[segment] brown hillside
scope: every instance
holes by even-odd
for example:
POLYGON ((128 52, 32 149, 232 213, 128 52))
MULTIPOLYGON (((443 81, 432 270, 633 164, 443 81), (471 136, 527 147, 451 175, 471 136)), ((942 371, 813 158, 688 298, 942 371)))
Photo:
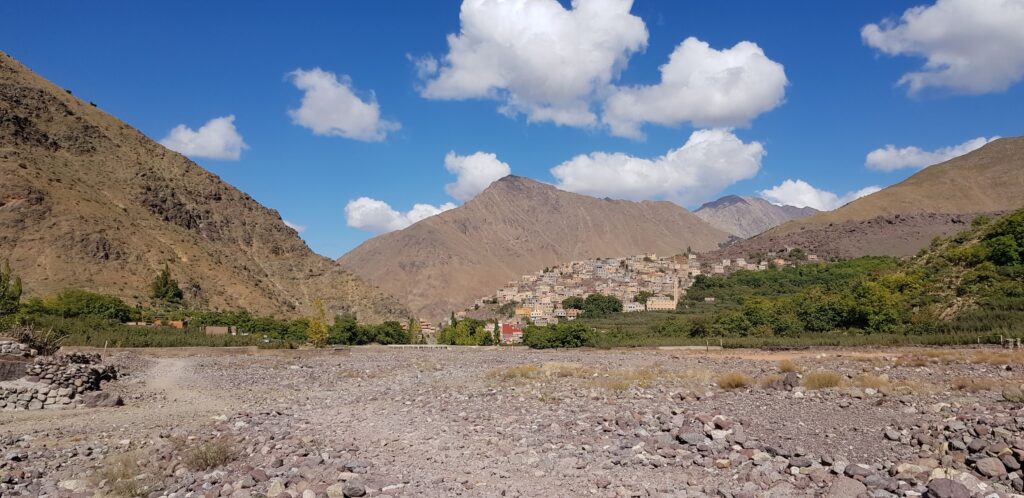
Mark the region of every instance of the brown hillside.
POLYGON ((274 210, 268 209, 186 158, 159 145, 136 130, 39 77, 7 55, 0 52, 0 259, 9 258, 13 268, 24 279, 27 295, 43 295, 74 287, 117 295, 132 303, 147 301, 147 287, 159 269, 167 263, 193 303, 221 309, 243 308, 255 312, 292 316, 305 312, 314 297, 321 297, 333 311, 355 311, 362 320, 373 321, 406 315, 405 309, 392 298, 341 269, 336 263, 313 253, 274 210))
POLYGON ((935 236, 948 235, 964 229, 971 219, 980 214, 1000 214, 1024 207, 1024 137, 997 139, 976 151, 924 169, 902 182, 852 202, 833 211, 819 213, 806 218, 789 222, 729 248, 730 253, 741 254, 791 247, 801 247, 826 255, 849 257, 863 255, 911 255, 927 245, 935 236))
POLYGON ((369 240, 339 259, 345 267, 396 296, 421 316, 435 318, 444 316, 451 310, 461 309, 510 280, 550 265, 578 259, 629 255, 647 252, 675 255, 689 247, 699 251, 715 249, 729 235, 712 227, 677 205, 669 202, 635 202, 595 198, 563 191, 527 178, 509 176, 495 182, 475 198, 460 207, 426 219, 403 230, 382 235, 369 240))

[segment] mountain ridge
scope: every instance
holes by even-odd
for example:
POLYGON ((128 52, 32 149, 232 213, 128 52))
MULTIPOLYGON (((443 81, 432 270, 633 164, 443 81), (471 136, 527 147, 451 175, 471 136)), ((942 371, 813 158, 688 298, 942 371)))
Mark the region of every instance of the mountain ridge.
POLYGON ((213 308, 244 309, 257 313, 297 316, 307 313, 314 298, 322 298, 332 312, 356 312, 365 322, 405 316, 408 312, 397 301, 338 267, 336 263, 311 251, 275 210, 269 209, 183 156, 161 146, 138 131, 32 72, 8 55, 0 51, 0 175, 5 181, 0 184, 0 258, 7 258, 24 281, 27 296, 42 296, 73 287, 115 295, 132 304, 145 302, 150 281, 166 263, 193 304, 213 308))
POLYGON ((740 238, 748 238, 791 220, 809 216, 819 211, 809 207, 801 208, 787 205, 783 206, 775 205, 761 198, 733 195, 728 195, 716 200, 705 203, 696 210, 694 214, 713 226, 740 238))
POLYGON ((461 206, 423 220, 404 229, 374 237, 340 258, 341 264, 366 280, 376 283, 397 297, 416 313, 435 318, 446 316, 449 311, 461 309, 510 280, 547 265, 592 257, 629 255, 648 252, 677 254, 689 247, 702 251, 714 249, 728 238, 728 234, 712 227, 678 205, 667 201, 632 201, 596 198, 560 190, 553 186, 523 177, 510 175, 494 182, 485 190, 461 206))

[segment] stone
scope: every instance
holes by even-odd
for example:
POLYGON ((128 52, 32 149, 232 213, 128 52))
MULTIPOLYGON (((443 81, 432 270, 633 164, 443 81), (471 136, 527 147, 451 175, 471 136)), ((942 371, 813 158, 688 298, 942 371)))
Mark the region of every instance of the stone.
POLYGON ((84 394, 83 399, 86 407, 90 408, 101 407, 114 407, 123 405, 123 401, 121 397, 115 393, 102 391, 94 391, 84 394))
POLYGON ((677 438, 680 442, 692 445, 696 445, 704 443, 706 439, 704 435, 698 433, 690 432, 680 434, 677 438))
POLYGON ((866 493, 867 489, 865 485, 858 481, 849 477, 839 476, 832 484, 829 488, 825 496, 828 498, 858 498, 862 493, 866 493))
POLYGON ((980 459, 975 463, 975 467, 978 471, 978 472, 987 477, 999 477, 1005 475, 1007 472, 1004 465, 999 458, 991 457, 980 459))
POLYGON ((364 486, 360 483, 351 481, 345 483, 342 490, 346 498, 356 498, 364 496, 366 494, 366 490, 364 486))
POLYGON ((859 477, 863 478, 869 476, 874 472, 871 469, 865 466, 856 464, 852 464, 845 467, 844 472, 845 475, 852 478, 859 477))
POLYGON ((960 483, 952 480, 951 479, 934 479, 928 483, 925 498, 971 498, 971 493, 967 487, 960 483))
POLYGON ((811 467, 812 463, 811 459, 805 456, 801 456, 797 457, 794 457, 789 460, 789 464, 794 467, 802 468, 811 467))
POLYGON ((69 491, 74 492, 81 492, 89 490, 89 482, 85 480, 75 479, 71 479, 69 480, 65 480, 58 482, 58 488, 69 491))

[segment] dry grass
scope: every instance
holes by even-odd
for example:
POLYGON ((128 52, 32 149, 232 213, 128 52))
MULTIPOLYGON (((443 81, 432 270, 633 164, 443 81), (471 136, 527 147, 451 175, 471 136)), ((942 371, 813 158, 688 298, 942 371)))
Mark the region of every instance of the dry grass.
POLYGON ((924 381, 911 379, 894 382, 892 383, 891 392, 898 394, 932 394, 942 391, 939 387, 931 383, 924 381))
POLYGON ((958 377, 952 380, 952 385, 954 389, 967 392, 974 393, 985 391, 992 391, 997 387, 998 383, 995 379, 980 378, 958 377))
POLYGON ((144 471, 137 461, 140 457, 136 452, 130 452, 109 456, 103 460, 95 476, 97 488, 101 482, 107 492, 106 496, 121 497, 130 497, 143 496, 153 489, 149 489, 155 484, 154 478, 144 478, 148 473, 144 471))
POLYGON ((536 365, 530 364, 524 364, 510 367, 492 369, 487 375, 489 378, 502 380, 523 379, 531 379, 541 377, 541 368, 536 365))
POLYGON ((721 375, 717 378, 716 383, 720 388, 727 390, 732 390, 746 387, 752 384, 752 379, 748 376, 740 372, 730 372, 721 375))
POLYGON ((187 467, 195 471, 207 470, 222 466, 234 460, 237 454, 231 443, 225 439, 215 439, 213 440, 201 443, 188 449, 184 457, 184 462, 187 467))
POLYGON ((777 382, 782 380, 784 376, 780 374, 768 374, 758 379, 758 383, 760 387, 767 389, 777 382))
POLYGON ((853 379, 853 384, 858 387, 875 389, 881 392, 887 392, 891 387, 891 383, 887 375, 875 375, 867 373, 862 373, 853 379))
POLYGON ((803 383, 804 387, 811 390, 834 388, 841 385, 843 378, 838 373, 823 371, 810 372, 804 376, 803 383))
POLYGON ((792 360, 790 359, 786 359, 779 361, 778 366, 779 371, 783 373, 798 372, 799 368, 797 364, 792 360))
POLYGON ((981 350, 972 352, 967 358, 967 361, 977 364, 1000 365, 1004 365, 1014 363, 1019 363, 1024 361, 1024 353, 1019 351, 1005 350, 981 350))

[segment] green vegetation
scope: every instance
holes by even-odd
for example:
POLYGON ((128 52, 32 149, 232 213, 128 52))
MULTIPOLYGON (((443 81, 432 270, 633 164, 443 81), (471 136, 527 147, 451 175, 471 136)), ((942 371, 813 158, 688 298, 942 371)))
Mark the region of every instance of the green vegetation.
POLYGON ((527 326, 523 334, 523 343, 527 346, 538 349, 557 348, 570 348, 594 345, 594 334, 590 328, 578 321, 571 321, 542 327, 534 326, 527 326))
POLYGON ((623 309, 623 304, 618 298, 609 295, 595 294, 591 294, 583 300, 582 310, 586 316, 593 317, 598 317, 605 316, 612 313, 620 313, 623 309))
MULTIPOLYGON (((191 310, 180 307, 167 309, 132 308, 116 297, 71 288, 47 298, 33 298, 20 303, 20 281, 6 265, 0 275, 0 290, 6 298, 0 311, 0 333, 10 333, 32 344, 107 347, 254 346, 276 348, 294 348, 308 341, 319 347, 328 344, 410 343, 410 334, 397 322, 388 322, 378 325, 359 325, 354 316, 346 315, 338 316, 333 325, 328 326, 322 302, 316 306, 314 319, 297 319, 289 320, 253 315, 246 311, 223 311, 191 310), (206 326, 228 326, 237 329, 238 335, 206 335, 206 326), (157 320, 164 324, 175 320, 188 324, 182 329, 166 326, 130 325, 125 322, 153 323, 157 320)), ((170 276, 162 272, 159 282, 170 276)))
POLYGON ((316 298, 313 303, 314 315, 310 320, 307 330, 307 336, 309 341, 314 347, 321 348, 327 345, 328 339, 328 328, 326 311, 322 299, 316 298))
MULTIPOLYGON (((831 263, 807 263, 781 269, 757 272, 740 270, 726 277, 699 276, 674 313, 613 313, 607 308, 585 313, 580 321, 595 332, 582 344, 603 347, 719 344, 728 347, 803 345, 921 344, 940 345, 998 341, 998 336, 1024 334, 1024 209, 995 221, 983 219, 974 223, 970 229, 951 238, 935 240, 931 247, 910 260, 881 257, 865 257, 831 263)), ((805 260, 803 251, 789 251, 789 260, 805 260)), ((554 326, 544 333, 534 332, 537 337, 557 336, 554 326)), ((545 340, 534 347, 553 347, 545 340)))
POLYGON ((151 284, 151 291, 150 296, 155 302, 166 304, 181 304, 183 299, 183 292, 180 288, 177 281, 172 278, 170 272, 169 268, 166 264, 151 284))
POLYGON ((488 328, 487 323, 479 320, 471 319, 455 320, 438 332, 437 337, 438 344, 459 345, 493 345, 499 343, 495 327, 488 328))

